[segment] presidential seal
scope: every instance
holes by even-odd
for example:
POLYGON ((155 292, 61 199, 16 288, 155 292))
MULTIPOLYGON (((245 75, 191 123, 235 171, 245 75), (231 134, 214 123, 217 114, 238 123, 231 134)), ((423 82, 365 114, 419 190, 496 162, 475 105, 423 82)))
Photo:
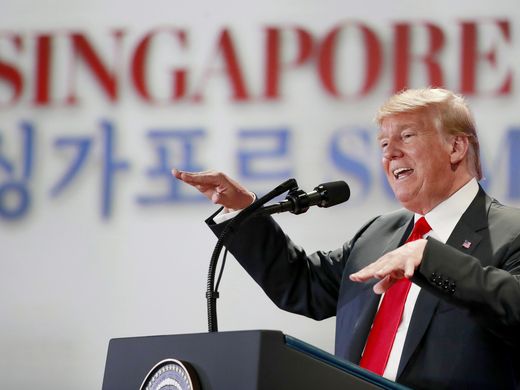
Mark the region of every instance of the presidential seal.
POLYGON ((201 390, 195 370, 187 363, 174 359, 166 359, 157 363, 149 372, 141 385, 140 390, 159 390, 163 389, 188 390, 201 390))

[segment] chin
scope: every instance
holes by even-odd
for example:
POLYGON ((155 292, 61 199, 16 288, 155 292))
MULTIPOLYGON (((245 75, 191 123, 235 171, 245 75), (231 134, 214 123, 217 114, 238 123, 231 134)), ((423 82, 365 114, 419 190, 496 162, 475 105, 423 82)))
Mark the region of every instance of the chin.
POLYGON ((394 187, 393 190, 394 194, 396 198, 399 202, 404 202, 412 200, 415 196, 408 190, 404 188, 400 187, 394 187))
POLYGON ((399 194, 397 191, 395 194, 396 198, 401 205, 406 208, 410 210, 412 209, 417 202, 417 197, 415 196, 411 196, 409 192, 403 193, 405 194, 399 194))

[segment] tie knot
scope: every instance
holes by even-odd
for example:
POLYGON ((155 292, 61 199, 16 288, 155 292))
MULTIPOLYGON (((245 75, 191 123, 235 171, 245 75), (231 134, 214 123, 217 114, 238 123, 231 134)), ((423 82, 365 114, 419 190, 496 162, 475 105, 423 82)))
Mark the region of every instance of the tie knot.
POLYGON ((420 239, 427 233, 432 230, 430 226, 424 217, 420 217, 415 224, 413 229, 407 241, 407 242, 416 240, 420 239))

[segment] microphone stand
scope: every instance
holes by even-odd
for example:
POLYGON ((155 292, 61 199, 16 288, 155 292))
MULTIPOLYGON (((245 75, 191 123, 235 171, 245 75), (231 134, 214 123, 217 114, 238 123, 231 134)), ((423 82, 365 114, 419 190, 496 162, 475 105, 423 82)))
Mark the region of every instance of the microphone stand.
POLYGON ((214 248, 210 262, 208 273, 206 294, 208 318, 208 332, 218 332, 217 313, 216 304, 219 294, 215 286, 215 279, 216 267, 221 251, 224 246, 229 235, 235 231, 241 223, 251 216, 262 206, 269 201, 285 192, 295 190, 298 188, 295 178, 290 178, 265 195, 258 199, 235 216, 225 227, 218 239, 217 243, 214 248))

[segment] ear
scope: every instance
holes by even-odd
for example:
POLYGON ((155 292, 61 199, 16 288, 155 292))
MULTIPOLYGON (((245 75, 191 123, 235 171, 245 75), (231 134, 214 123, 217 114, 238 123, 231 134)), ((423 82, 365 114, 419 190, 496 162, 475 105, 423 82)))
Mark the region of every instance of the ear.
POLYGON ((469 141, 467 136, 463 135, 457 135, 452 138, 451 143, 452 148, 450 156, 450 160, 451 164, 458 164, 466 158, 468 151, 469 145, 469 141))

